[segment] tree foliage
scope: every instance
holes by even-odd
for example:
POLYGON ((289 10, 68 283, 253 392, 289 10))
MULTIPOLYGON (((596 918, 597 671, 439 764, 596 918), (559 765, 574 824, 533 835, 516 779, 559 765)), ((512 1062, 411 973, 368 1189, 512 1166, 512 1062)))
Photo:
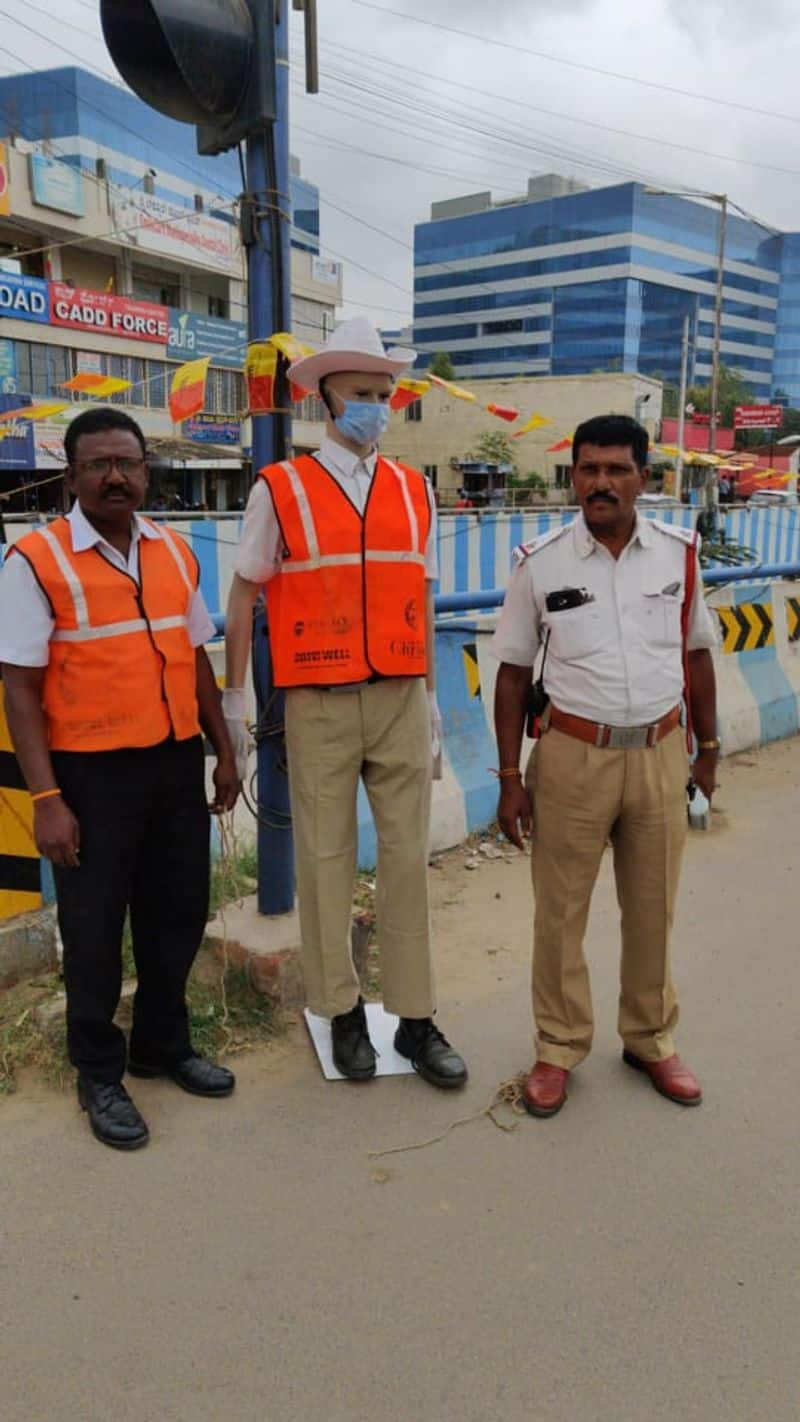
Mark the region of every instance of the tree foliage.
POLYGON ((517 472, 517 465, 513 448, 508 436, 501 430, 486 430, 479 437, 474 448, 474 457, 482 462, 500 465, 510 465, 515 475, 517 472))
MULTIPOLYGON (((738 371, 721 363, 719 370, 719 382, 717 407, 721 427, 732 427, 735 406, 752 404, 754 400, 754 391, 738 371)), ((687 404, 693 406, 698 413, 710 414, 710 385, 692 385, 687 391, 687 404)))
POLYGON ((451 358, 445 351, 438 351, 433 355, 429 369, 429 373, 436 376, 441 379, 449 380, 453 380, 454 376, 454 370, 451 358))

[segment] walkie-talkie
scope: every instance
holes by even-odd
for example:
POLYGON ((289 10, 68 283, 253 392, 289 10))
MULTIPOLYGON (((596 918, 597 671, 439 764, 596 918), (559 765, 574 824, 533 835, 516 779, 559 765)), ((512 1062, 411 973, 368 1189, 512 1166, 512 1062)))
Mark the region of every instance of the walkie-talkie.
POLYGON ((541 719, 549 703, 549 696, 544 687, 543 675, 550 638, 550 629, 548 628, 545 641, 543 655, 538 677, 532 684, 528 693, 526 712, 527 712, 527 736, 536 741, 541 735, 541 719))

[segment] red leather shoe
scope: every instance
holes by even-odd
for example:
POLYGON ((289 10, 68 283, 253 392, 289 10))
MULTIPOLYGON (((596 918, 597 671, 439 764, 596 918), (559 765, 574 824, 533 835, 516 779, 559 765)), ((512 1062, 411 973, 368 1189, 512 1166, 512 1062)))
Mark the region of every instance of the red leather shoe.
POLYGON ((545 1062, 537 1062, 526 1080, 522 1096, 523 1105, 529 1114, 539 1117, 551 1117, 559 1111, 567 1099, 567 1086, 569 1071, 545 1062))
POLYGON ((655 1090, 672 1101, 685 1106, 697 1106, 702 1102, 703 1096, 701 1086, 691 1071, 676 1054, 665 1060, 652 1062, 641 1060, 628 1050, 624 1048, 623 1059, 626 1064, 648 1075, 655 1090))

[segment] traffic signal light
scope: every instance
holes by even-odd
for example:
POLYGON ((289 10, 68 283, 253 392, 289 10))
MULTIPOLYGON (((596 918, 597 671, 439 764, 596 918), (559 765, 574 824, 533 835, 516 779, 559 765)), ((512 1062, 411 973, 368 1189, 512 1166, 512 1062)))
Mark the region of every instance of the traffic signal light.
POLYGON ((155 109, 175 119, 196 125, 198 152, 214 155, 235 146, 252 134, 265 130, 276 118, 275 55, 276 0, 100 0, 101 21, 108 50, 120 74, 137 95, 155 109))

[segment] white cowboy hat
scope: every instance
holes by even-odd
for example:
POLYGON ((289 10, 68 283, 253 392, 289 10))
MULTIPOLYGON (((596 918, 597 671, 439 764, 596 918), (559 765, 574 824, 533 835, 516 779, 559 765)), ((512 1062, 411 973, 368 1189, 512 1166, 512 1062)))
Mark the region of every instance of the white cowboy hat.
POLYGON ((395 378, 411 367, 416 359, 416 351, 397 347, 386 350, 377 330, 366 317, 355 317, 340 324, 320 351, 312 355, 300 358, 289 367, 288 376, 291 382, 310 392, 319 393, 319 381, 328 375, 347 372, 364 373, 386 373, 395 378))

